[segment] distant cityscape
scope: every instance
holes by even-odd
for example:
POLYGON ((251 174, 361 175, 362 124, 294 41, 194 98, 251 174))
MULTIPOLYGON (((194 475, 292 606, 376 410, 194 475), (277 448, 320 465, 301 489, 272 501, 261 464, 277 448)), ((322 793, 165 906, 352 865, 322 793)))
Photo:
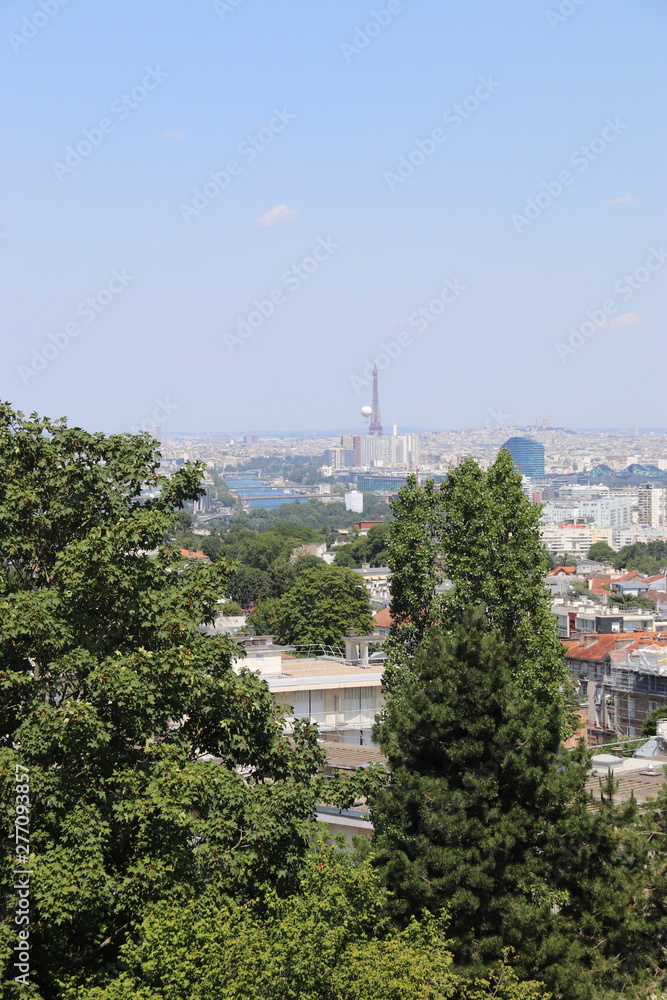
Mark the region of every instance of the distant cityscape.
POLYGON ((543 504, 542 539, 551 555, 585 555, 592 544, 603 541, 616 551, 634 543, 667 540, 667 431, 638 429, 585 431, 551 426, 547 418, 537 418, 534 426, 493 426, 455 431, 443 430, 402 433, 393 418, 390 432, 385 434, 380 411, 377 369, 373 374, 372 404, 363 406, 360 413, 368 425, 365 432, 321 436, 243 435, 172 433, 161 442, 162 468, 167 473, 190 459, 204 462, 207 468, 204 484, 206 491, 194 512, 206 517, 229 517, 237 506, 249 510, 316 498, 323 503, 344 502, 347 509, 362 514, 364 493, 387 505, 412 473, 421 482, 431 478, 438 484, 466 457, 472 457, 486 469, 506 445, 523 477, 524 492, 533 502, 543 504), (294 465, 300 466, 298 480, 294 478, 294 465))

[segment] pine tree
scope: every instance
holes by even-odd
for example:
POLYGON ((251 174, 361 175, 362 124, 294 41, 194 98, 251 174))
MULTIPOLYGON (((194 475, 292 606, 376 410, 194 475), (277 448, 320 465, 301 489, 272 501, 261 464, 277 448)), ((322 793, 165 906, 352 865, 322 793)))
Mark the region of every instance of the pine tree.
POLYGON ((393 915, 402 923, 425 910, 450 913, 450 933, 459 962, 475 964, 497 959, 508 946, 519 956, 522 973, 560 986, 558 996, 591 996, 592 978, 582 978, 582 966, 613 979, 614 962, 599 941, 609 939, 609 949, 618 944, 626 893, 619 893, 620 912, 610 913, 606 895, 609 885, 623 882, 614 876, 612 864, 618 845, 613 818, 592 814, 584 788, 587 769, 586 751, 565 752, 561 744, 561 710, 557 701, 540 703, 526 693, 520 681, 525 664, 520 643, 508 644, 498 630, 489 627, 486 609, 476 608, 465 613, 461 624, 448 631, 433 626, 407 670, 397 670, 383 716, 374 734, 388 759, 390 783, 373 794, 371 804, 379 866, 391 894, 393 915), (581 933, 582 922, 591 911, 595 914, 581 933))

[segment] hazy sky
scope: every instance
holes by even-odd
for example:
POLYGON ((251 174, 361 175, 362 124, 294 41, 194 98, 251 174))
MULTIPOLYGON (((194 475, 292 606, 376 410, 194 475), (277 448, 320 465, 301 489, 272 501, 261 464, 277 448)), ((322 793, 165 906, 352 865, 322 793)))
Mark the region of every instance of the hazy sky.
POLYGON ((506 423, 532 422, 538 413, 559 425, 664 427, 665 290, 667 286, 667 228, 665 224, 665 50, 667 11, 664 0, 377 0, 376 4, 354 0, 4 0, 0 10, 0 89, 4 113, 0 230, 3 358, 1 395, 23 410, 63 416, 92 430, 125 431, 157 418, 165 431, 322 428, 359 425, 358 407, 369 401, 368 364, 378 359, 384 422, 432 428, 483 426, 501 414, 506 423))

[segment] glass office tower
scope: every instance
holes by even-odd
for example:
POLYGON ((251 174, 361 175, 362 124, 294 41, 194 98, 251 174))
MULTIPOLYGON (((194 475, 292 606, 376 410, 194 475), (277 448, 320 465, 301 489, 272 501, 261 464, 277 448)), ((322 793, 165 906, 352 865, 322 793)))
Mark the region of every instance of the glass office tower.
POLYGON ((543 477, 545 473, 544 456, 544 447, 540 443, 528 438, 512 437, 503 445, 511 454, 514 462, 515 468, 523 474, 530 477, 543 477))

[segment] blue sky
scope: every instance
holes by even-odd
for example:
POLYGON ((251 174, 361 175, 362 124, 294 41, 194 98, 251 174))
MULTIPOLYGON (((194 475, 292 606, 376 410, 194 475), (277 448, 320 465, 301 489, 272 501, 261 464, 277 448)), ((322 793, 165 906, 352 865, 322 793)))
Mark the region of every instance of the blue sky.
POLYGON ((5 0, 0 11, 0 75, 4 128, 0 218, 3 358, 1 396, 16 405, 107 432, 137 428, 161 407, 163 432, 353 427, 370 395, 368 371, 378 360, 385 423, 437 428, 483 426, 499 407, 510 423, 532 422, 537 414, 566 427, 665 426, 663 365, 667 266, 665 212, 664 48, 667 13, 663 0, 474 0, 462 5, 430 0, 193 0, 112 0, 5 0))

